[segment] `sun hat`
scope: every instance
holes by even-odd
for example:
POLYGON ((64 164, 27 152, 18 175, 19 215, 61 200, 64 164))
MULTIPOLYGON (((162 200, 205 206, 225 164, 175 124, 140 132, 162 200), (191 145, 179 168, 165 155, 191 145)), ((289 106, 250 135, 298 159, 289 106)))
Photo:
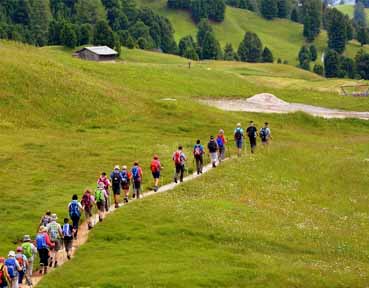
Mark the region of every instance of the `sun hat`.
POLYGON ((56 221, 58 218, 57 217, 57 213, 56 215, 55 213, 51 215, 51 219, 52 221, 56 221))
POLYGON ((15 252, 13 251, 9 251, 8 256, 9 257, 15 257, 15 252))
POLYGON ((119 170, 120 169, 119 165, 115 165, 114 168, 114 170, 119 170))
POLYGON ((127 170, 127 166, 125 165, 123 165, 122 168, 122 170, 127 170))
POLYGON ((98 189, 104 189, 104 184, 105 183, 102 182, 98 183, 98 189))
POLYGON ((220 129, 219 132, 219 134, 224 134, 224 130, 222 129, 220 129))
POLYGON ((24 235, 23 240, 23 242, 31 241, 31 239, 30 235, 24 235))
POLYGON ((241 123, 237 123, 237 127, 241 127, 241 123))

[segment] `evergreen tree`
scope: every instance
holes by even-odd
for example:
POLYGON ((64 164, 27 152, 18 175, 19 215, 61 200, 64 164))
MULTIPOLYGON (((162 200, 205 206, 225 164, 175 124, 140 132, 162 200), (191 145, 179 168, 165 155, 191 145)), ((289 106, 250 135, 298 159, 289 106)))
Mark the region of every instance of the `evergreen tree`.
POLYGON ((30 25, 31 17, 31 7, 29 1, 30 0, 13 0, 17 2, 16 3, 14 8, 15 8, 11 18, 15 24, 28 25, 30 25))
POLYGON ((363 79, 368 80, 369 78, 369 54, 366 53, 362 50, 360 50, 355 57, 355 61, 356 71, 360 76, 363 79))
POLYGON ((105 45, 111 48, 113 48, 115 43, 113 32, 111 28, 105 20, 101 20, 96 23, 94 30, 93 41, 94 46, 95 45, 105 45))
POLYGON ((272 53, 270 49, 266 47, 265 47, 262 53, 262 62, 268 63, 272 63, 274 62, 274 58, 272 53))
POLYGON ((199 22, 198 27, 197 38, 197 42, 200 48, 201 46, 202 48, 203 42, 207 33, 213 33, 213 30, 209 23, 207 19, 203 19, 199 22))
POLYGON ((348 15, 344 15, 345 19, 346 33, 346 39, 347 41, 351 41, 353 39, 354 31, 353 23, 352 22, 348 15))
POLYGON ((67 47, 72 48, 76 47, 77 43, 77 36, 75 31, 73 27, 70 23, 64 23, 61 30, 60 35, 60 40, 61 44, 67 47))
POLYGON ((323 66, 319 64, 315 64, 313 68, 313 72, 319 75, 323 76, 324 74, 324 70, 323 66))
POLYGON ((260 7, 261 7, 260 11, 263 17, 269 20, 270 20, 278 16, 278 5, 277 0, 261 0, 261 2, 260 7))
POLYGON ((358 25, 359 24, 364 26, 365 28, 366 26, 366 15, 364 5, 361 3, 363 2, 358 2, 355 4, 353 20, 356 25, 358 25))
POLYGON ((357 35, 356 36, 358 41, 360 42, 361 46, 362 46, 368 43, 368 32, 367 28, 361 25, 359 25, 356 30, 357 35))
POLYGON ((281 18, 287 18, 289 14, 290 9, 289 4, 289 0, 278 0, 277 5, 278 3, 278 17, 281 18))
POLYGON ((327 49, 324 59, 324 65, 325 75, 327 78, 331 78, 336 77, 339 75, 339 54, 335 51, 331 49, 327 49))
POLYGON ((187 50, 191 50, 191 49, 195 50, 196 44, 191 34, 180 39, 178 46, 179 54, 181 56, 185 57, 185 54, 187 50))
POLYGON ((76 18, 80 24, 86 23, 95 24, 100 21, 106 19, 106 12, 104 7, 100 0, 78 0, 75 7, 76 9, 76 18))
POLYGON ((316 48, 315 45, 310 45, 309 49, 310 55, 310 60, 312 61, 316 61, 317 59, 318 53, 316 48))
POLYGON ((262 50, 262 44, 258 36, 254 33, 250 32, 246 32, 243 40, 240 44, 238 50, 238 55, 241 61, 248 62, 260 62, 261 58, 262 50))
POLYGON ((353 79, 355 76, 355 64, 353 59, 346 57, 341 56, 340 63, 340 70, 344 73, 342 73, 344 78, 346 76, 349 78, 353 79))
POLYGON ((344 14, 337 10, 338 9, 333 8, 331 11, 329 21, 327 22, 328 42, 328 46, 329 48, 334 50, 339 53, 342 53, 345 49, 347 39, 346 38, 346 30, 345 19, 344 14))
POLYGON ((195 22, 199 22, 202 19, 207 19, 209 14, 209 6, 207 1, 205 0, 194 0, 191 2, 191 6, 192 16, 195 22))
POLYGON ((82 24, 79 28, 79 45, 85 45, 91 43, 93 31, 92 25, 91 25, 87 23, 86 24, 82 24))
POLYGON ((138 9, 137 9, 135 0, 121 0, 122 8, 125 15, 127 16, 129 24, 133 24, 136 20, 138 13, 138 9))
POLYGON ((48 40, 48 44, 51 45, 58 45, 62 44, 60 38, 61 30, 63 26, 62 23, 59 22, 55 20, 52 20, 49 25, 48 40))
POLYGON ((237 61, 238 59, 237 53, 235 52, 231 43, 227 43, 224 49, 224 60, 229 61, 237 61))
POLYGON ((220 59, 222 55, 221 54, 221 50, 219 42, 216 39, 214 33, 208 32, 205 36, 205 37, 202 44, 201 51, 201 59, 220 59))
POLYGON ((48 33, 49 25, 51 20, 51 16, 50 5, 48 0, 34 0, 30 3, 31 5, 31 26, 32 36, 34 43, 38 46, 43 46, 47 44, 48 40, 48 33))
POLYGON ((184 53, 183 57, 197 61, 198 59, 199 61, 199 57, 195 49, 193 48, 188 48, 184 53))
POLYGON ((149 47, 149 46, 145 38, 141 37, 137 40, 137 44, 139 48, 145 50, 143 49, 148 49, 149 47))
POLYGON ((174 38, 174 30, 171 23, 170 22, 167 18, 160 17, 161 38, 161 48, 164 53, 169 53, 176 54, 177 52, 177 46, 176 42, 174 38))
POLYGON ((313 41, 315 38, 320 32, 322 5, 321 0, 303 0, 301 1, 302 5, 303 23, 304 25, 303 34, 305 38, 309 41, 313 41))
POLYGON ((212 20, 217 22, 221 22, 224 20, 226 7, 224 0, 213 0, 211 1, 211 5, 209 5, 208 12, 209 10, 208 18, 212 20))
POLYGON ((299 66, 301 68, 306 70, 310 70, 310 64, 311 58, 310 49, 306 46, 302 46, 298 54, 299 66))
POLYGON ((141 21, 138 21, 128 29, 130 35, 136 40, 138 44, 141 49, 147 49, 154 48, 154 43, 152 38, 150 34, 150 28, 141 21), (143 43, 142 39, 146 40, 143 43), (142 38, 140 42, 139 41, 140 38, 142 38), (141 47, 146 47, 144 48, 141 47))
POLYGON ((291 15, 291 21, 298 23, 299 21, 299 19, 297 9, 295 6, 292 10, 291 15))

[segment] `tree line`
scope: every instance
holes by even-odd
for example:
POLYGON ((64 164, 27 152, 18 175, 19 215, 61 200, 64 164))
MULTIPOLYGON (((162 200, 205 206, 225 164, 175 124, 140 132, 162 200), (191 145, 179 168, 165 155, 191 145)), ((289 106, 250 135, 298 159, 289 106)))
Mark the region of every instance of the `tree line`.
POLYGON ((0 38, 19 41, 39 46, 50 45, 63 45, 71 48, 90 43, 97 45, 106 45, 119 51, 121 44, 130 48, 137 47, 144 49, 159 49, 166 53, 177 53, 177 45, 174 39, 174 30, 168 19, 157 14, 149 8, 138 9, 134 0, 1 0, 0 5, 0 38))

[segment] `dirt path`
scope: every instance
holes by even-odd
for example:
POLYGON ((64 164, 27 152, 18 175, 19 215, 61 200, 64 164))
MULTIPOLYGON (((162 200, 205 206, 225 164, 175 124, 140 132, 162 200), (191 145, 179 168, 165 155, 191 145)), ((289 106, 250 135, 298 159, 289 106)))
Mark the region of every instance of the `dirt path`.
MULTIPOLYGON (((80 227, 78 231, 78 240, 75 240, 73 244, 72 257, 77 251, 80 246, 87 242, 88 238, 88 235, 91 230, 88 230, 87 222, 83 222, 80 227)), ((152 191, 147 192, 142 194, 140 201, 141 201, 145 198, 172 190, 177 186, 182 183, 175 183, 173 182, 160 187, 159 191, 156 192, 152 191)), ((32 277, 33 286, 36 286, 40 282, 44 275, 41 275, 36 271, 32 277)), ((59 262, 58 260, 59 267, 63 265, 67 260, 66 254, 64 250, 59 251, 59 262)), ((184 182, 190 181, 197 178, 201 176, 194 173, 184 178, 184 182)), ((209 164, 203 167, 203 174, 211 170, 212 166, 213 165, 209 164)), ((105 215, 108 216, 114 212, 117 208, 116 209, 113 204, 105 215)), ((98 214, 93 215, 93 223, 98 223, 98 214)), ((136 199, 131 199, 129 203, 125 204, 120 204, 120 206, 125 206, 132 202, 137 201, 136 199)), ((48 274, 55 270, 54 268, 49 268, 48 274)), ((228 158, 223 161, 230 160, 228 158)))
POLYGON ((326 118, 338 118, 342 119, 347 118, 356 118, 365 120, 369 120, 369 112, 343 111, 345 110, 332 109, 309 105, 296 103, 289 103, 282 100, 271 94, 266 93, 262 93, 247 99, 231 100, 221 99, 223 100, 201 100, 202 103, 228 111, 244 111, 249 112, 272 113, 291 113, 301 111, 311 115, 326 118))

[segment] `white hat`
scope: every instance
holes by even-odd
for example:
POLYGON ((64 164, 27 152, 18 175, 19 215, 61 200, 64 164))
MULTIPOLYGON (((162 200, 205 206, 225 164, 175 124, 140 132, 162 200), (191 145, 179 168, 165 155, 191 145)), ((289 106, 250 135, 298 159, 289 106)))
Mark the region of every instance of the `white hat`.
POLYGON ((241 127, 241 123, 237 123, 237 127, 241 127))
POLYGON ((55 221, 59 218, 57 218, 57 214, 52 214, 51 216, 51 220, 54 221, 55 221))
POLYGON ((115 165, 114 168, 114 170, 120 170, 120 169, 119 165, 115 165))
POLYGON ((122 170, 127 170, 127 166, 125 165, 123 165, 122 168, 122 170))
POLYGON ((13 251, 9 251, 8 256, 9 257, 15 257, 15 252, 13 251))

